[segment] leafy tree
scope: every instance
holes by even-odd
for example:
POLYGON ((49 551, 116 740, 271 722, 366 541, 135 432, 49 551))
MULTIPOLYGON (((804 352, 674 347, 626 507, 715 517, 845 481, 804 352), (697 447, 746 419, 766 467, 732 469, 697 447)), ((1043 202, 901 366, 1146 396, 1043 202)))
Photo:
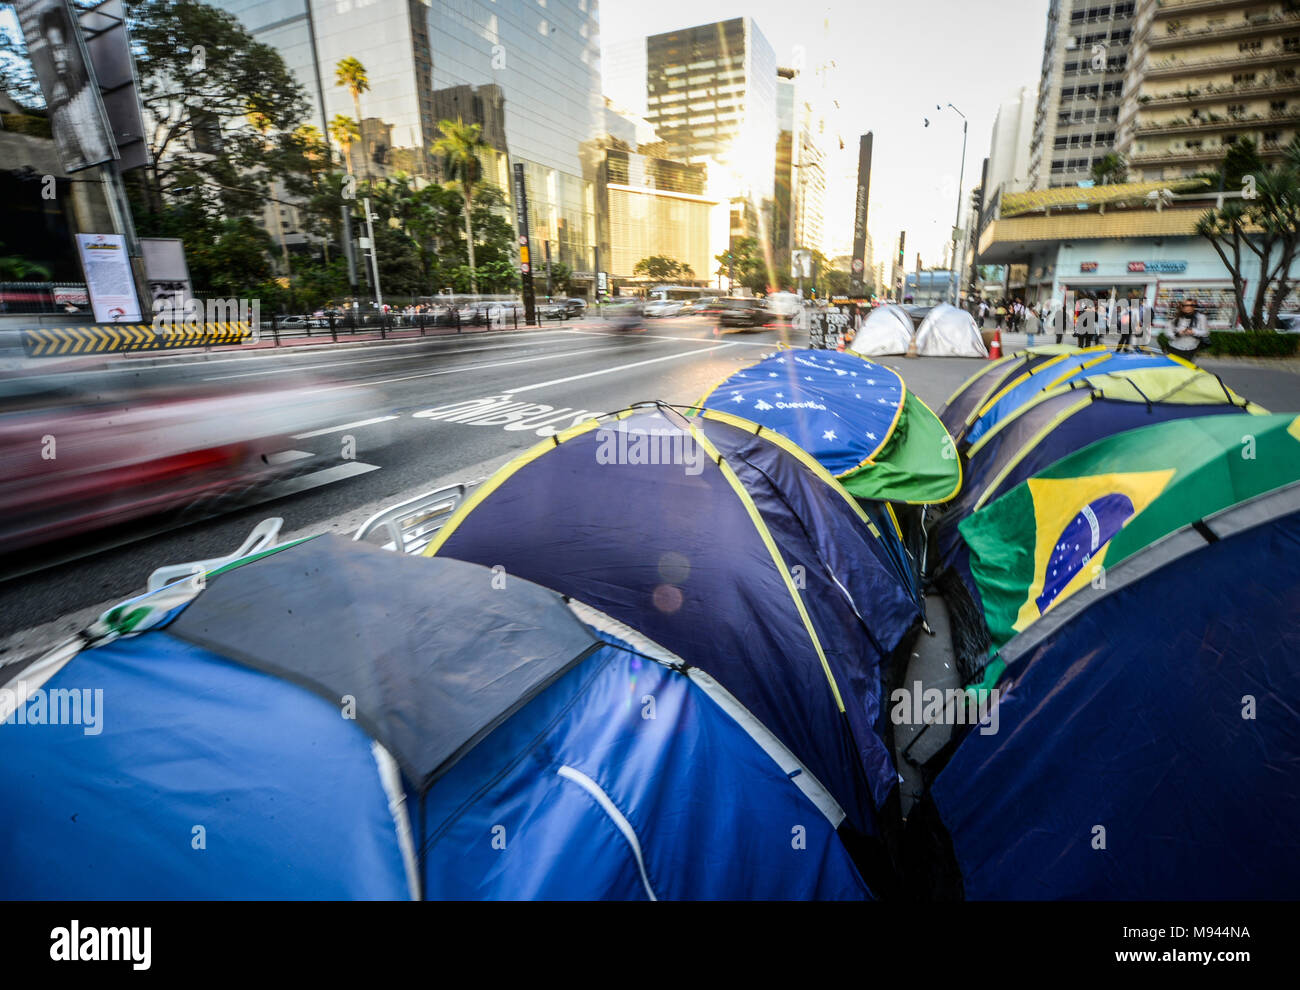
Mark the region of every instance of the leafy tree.
POLYGON ((150 164, 143 172, 145 208, 155 214, 162 212, 167 194, 202 182, 215 192, 209 210, 216 215, 247 216, 259 212, 268 195, 271 177, 303 171, 302 148, 293 139, 293 131, 309 112, 305 95, 276 50, 253 39, 234 16, 195 0, 133 0, 128 7, 142 102, 146 111, 150 164), (250 113, 265 122, 260 132, 248 126, 250 113))
POLYGON ((757 239, 752 237, 734 238, 731 249, 714 257, 720 264, 719 272, 723 275, 731 277, 735 282, 756 292, 764 292, 768 286, 766 265, 757 239))
POLYGON ((634 265, 633 275, 647 278, 662 283, 694 278, 694 270, 687 264, 679 262, 669 257, 656 255, 641 259, 634 265))
POLYGON ((1279 312, 1293 284, 1290 273, 1300 247, 1300 135, 1294 137, 1280 163, 1269 169, 1253 153, 1253 146, 1243 149, 1241 141, 1228 150, 1221 172, 1226 189, 1230 177, 1236 180, 1242 191, 1241 198, 1226 199, 1221 207, 1207 211, 1198 221, 1196 232, 1209 241, 1232 277, 1238 317, 1247 329, 1277 329, 1279 312), (1252 306, 1247 310, 1245 295, 1247 282, 1243 262, 1253 257, 1259 269, 1252 306))
POLYGON ((543 287, 547 284, 548 276, 553 295, 568 296, 571 290, 572 267, 562 262, 553 260, 549 262, 544 262, 535 273, 535 286, 543 287))
POLYGON ((1109 153, 1094 162, 1090 170, 1093 181, 1098 185, 1120 184, 1127 181, 1127 164, 1122 156, 1115 153, 1109 153))
POLYGON ((466 125, 459 117, 456 121, 442 120, 438 126, 443 136, 436 141, 432 149, 434 153, 442 158, 444 174, 457 183, 465 202, 464 216, 471 285, 471 292, 478 293, 477 282, 475 274, 475 249, 472 217, 475 188, 482 180, 482 171, 479 153, 488 147, 481 134, 481 124, 466 125))

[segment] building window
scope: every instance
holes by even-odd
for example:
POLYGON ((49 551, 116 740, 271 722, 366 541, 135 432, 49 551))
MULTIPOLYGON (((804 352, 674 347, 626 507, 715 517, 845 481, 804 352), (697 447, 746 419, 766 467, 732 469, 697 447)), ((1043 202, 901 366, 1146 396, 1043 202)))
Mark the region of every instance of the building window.
POLYGON ((1280 100, 1271 100, 1269 107, 1271 112, 1278 113, 1285 111, 1288 102, 1284 99, 1280 100))
POLYGON ((1256 72, 1249 72, 1247 73, 1237 73, 1233 74, 1232 79, 1233 85, 1253 83, 1256 81, 1256 72))
POLYGON ((1238 46, 1239 52, 1259 52, 1262 48, 1262 40, 1239 41, 1238 46))
POLYGON ((1283 47, 1285 52, 1300 52, 1300 36, 1290 36, 1283 39, 1283 47))

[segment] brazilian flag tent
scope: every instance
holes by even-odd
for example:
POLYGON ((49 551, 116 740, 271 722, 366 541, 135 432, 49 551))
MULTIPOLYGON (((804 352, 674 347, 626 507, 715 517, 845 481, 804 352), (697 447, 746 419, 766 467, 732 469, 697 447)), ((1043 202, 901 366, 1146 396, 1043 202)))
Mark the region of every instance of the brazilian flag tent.
POLYGON ((1091 546, 1094 519, 1101 537, 1126 510, 1124 500, 1151 501, 1126 529, 1152 515, 1162 522, 1133 530, 1125 547, 1112 538, 1104 583, 1069 597, 1057 593, 1054 607, 1001 648, 1006 665, 987 732, 971 729, 958 743, 922 805, 908 816, 908 831, 921 848, 948 851, 929 879, 931 891, 974 899, 1192 900, 1294 899, 1300 886, 1300 722, 1295 715, 1300 692, 1300 485, 1292 484, 1205 514, 1200 506, 1218 504, 1287 474, 1264 464, 1268 456, 1286 457, 1296 473, 1296 439, 1286 426, 1258 430, 1255 459, 1242 458, 1244 430, 1235 416, 1167 424, 1137 433, 1166 432, 1166 441, 1219 443, 1221 458, 1200 458, 1200 475, 1180 482, 1191 463, 1185 457, 1126 463, 1147 478, 1124 477, 1118 458, 1113 467, 1114 484, 1089 502, 1089 514, 1046 537, 1046 558, 1060 564, 1057 547, 1091 546), (1126 550, 1168 526, 1163 536, 1130 553, 1126 550))
POLYGON ((456 560, 409 557, 329 535, 256 554, 207 575, 204 588, 188 580, 112 610, 81 636, 32 663, 6 667, 0 699, 0 787, 5 795, 0 842, 10 859, 0 874, 0 895, 8 899, 859 899, 870 896, 836 830, 845 814, 809 771, 714 679, 609 617, 514 576, 502 587, 491 570, 456 560))
POLYGON ((1072 377, 1065 383, 1043 392, 1010 413, 964 451, 965 473, 962 495, 947 505, 934 530, 939 568, 950 564, 962 544, 956 528, 960 521, 1042 469, 1094 441, 1124 431, 1176 419, 1219 414, 1261 414, 1266 411, 1235 394, 1218 377, 1199 368, 1175 367, 1151 367, 1123 373, 1097 373, 1072 377))
POLYGON ((880 811, 896 790, 897 775, 890 755, 883 686, 896 653, 919 619, 919 606, 889 544, 894 534, 880 531, 818 462, 782 435, 726 413, 708 409, 689 419, 667 405, 645 405, 575 426, 519 456, 476 490, 439 532, 426 552, 496 567, 507 582, 516 576, 546 586, 600 609, 710 674, 802 760, 844 808, 848 825, 863 835, 881 834, 880 811))
POLYGON ((941 503, 956 496, 961 484, 961 467, 951 440, 942 423, 893 369, 850 353, 805 349, 785 349, 729 376, 701 399, 697 407, 726 411, 753 421, 785 436, 813 455, 851 494, 862 499, 917 504, 941 503))
POLYGON ((1091 592, 1106 581, 1105 572, 1164 535, 1248 498, 1300 480, 1300 417, 1290 413, 1250 417, 1216 416, 1177 420, 1126 432, 1093 443, 1025 481, 958 525, 969 552, 970 575, 994 645, 1001 646, 1072 595, 1091 592))

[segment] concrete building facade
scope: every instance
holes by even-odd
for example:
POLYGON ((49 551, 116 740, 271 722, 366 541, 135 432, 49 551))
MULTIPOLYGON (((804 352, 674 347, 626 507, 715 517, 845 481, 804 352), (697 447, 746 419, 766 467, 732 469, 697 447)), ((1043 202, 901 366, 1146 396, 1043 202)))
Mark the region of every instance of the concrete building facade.
POLYGON ((1300 127, 1300 4, 1258 0, 1139 0, 1128 78, 1119 121, 1117 147, 1128 159, 1132 178, 1143 180, 1175 179, 1216 168, 1232 142, 1251 140, 1266 161, 1278 158, 1300 127))
POLYGON ((1123 96, 1137 0, 1051 0, 1049 10, 1032 137, 1029 148, 1029 187, 1039 189, 1077 184, 1090 178, 1091 165, 1115 149, 1120 107, 1123 96))

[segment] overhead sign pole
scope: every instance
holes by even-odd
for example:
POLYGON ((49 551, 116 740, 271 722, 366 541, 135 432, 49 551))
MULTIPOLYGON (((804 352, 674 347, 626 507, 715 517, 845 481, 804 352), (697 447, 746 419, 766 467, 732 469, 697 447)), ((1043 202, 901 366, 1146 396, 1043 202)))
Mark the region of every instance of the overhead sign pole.
POLYGON ((523 164, 516 162, 513 167, 515 209, 519 246, 522 287, 526 323, 533 326, 536 322, 536 308, 530 257, 528 211, 523 164))

